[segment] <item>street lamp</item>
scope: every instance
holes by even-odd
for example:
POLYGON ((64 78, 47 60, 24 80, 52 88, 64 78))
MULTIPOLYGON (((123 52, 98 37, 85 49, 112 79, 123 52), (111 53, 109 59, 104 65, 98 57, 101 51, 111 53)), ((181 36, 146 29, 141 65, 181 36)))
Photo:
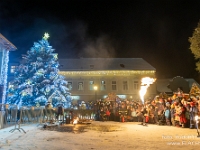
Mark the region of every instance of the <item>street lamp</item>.
POLYGON ((97 86, 92 87, 94 88, 95 94, 95 101, 96 99, 96 95, 97 97, 96 92, 98 88, 97 86))
MULTIPOLYGON (((94 103, 96 103, 97 108, 96 108, 96 120, 98 120, 99 121, 99 114, 98 114, 98 110, 99 110, 99 102, 97 102, 96 97, 98 96, 96 94, 98 88, 95 84, 93 88, 95 92, 95 102, 94 103), (96 102, 97 102, 97 103, 96 102)), ((95 111, 95 110, 94 111, 95 111)))

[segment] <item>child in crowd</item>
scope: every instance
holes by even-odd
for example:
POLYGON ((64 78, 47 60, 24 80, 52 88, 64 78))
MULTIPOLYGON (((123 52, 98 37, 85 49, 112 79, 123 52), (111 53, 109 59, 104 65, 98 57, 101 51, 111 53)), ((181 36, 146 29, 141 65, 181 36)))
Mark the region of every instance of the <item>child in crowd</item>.
POLYGON ((166 124, 170 126, 171 124, 171 115, 170 108, 170 104, 168 101, 166 104, 164 115, 165 113, 165 116, 166 124))

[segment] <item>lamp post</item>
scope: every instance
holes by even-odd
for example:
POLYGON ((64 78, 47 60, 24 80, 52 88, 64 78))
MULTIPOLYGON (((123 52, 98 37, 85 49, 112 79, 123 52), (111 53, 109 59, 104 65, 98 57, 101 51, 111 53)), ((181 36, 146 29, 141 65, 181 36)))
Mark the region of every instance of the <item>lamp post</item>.
POLYGON ((99 116, 98 112, 99 108, 99 102, 96 101, 96 96, 97 98, 96 93, 96 92, 98 88, 95 84, 93 88, 95 92, 95 99, 94 103, 96 103, 96 110, 93 111, 96 113, 96 118, 95 116, 96 119, 95 120, 99 121, 99 116))
POLYGON ((96 100, 97 94, 96 94, 98 87, 96 86, 92 87, 94 88, 95 94, 95 102, 96 100))

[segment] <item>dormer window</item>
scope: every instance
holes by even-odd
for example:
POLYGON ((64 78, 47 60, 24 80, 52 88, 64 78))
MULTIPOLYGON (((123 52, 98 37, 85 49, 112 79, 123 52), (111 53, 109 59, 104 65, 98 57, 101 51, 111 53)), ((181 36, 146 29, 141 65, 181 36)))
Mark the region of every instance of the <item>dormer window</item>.
POLYGON ((120 67, 125 68, 125 65, 124 64, 120 64, 120 67))
POLYGON ((94 69, 94 65, 90 65, 90 69, 94 69))

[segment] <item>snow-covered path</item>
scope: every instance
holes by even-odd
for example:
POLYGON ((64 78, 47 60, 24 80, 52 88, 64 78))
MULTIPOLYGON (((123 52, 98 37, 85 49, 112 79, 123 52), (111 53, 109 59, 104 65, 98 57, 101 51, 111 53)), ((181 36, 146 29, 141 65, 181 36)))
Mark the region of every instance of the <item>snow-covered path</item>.
MULTIPOLYGON (((97 126, 111 126, 116 127, 117 131, 109 132, 98 131, 89 129, 84 129, 84 132, 79 133, 73 132, 62 132, 45 130, 41 130, 42 125, 41 127, 36 124, 20 126, 26 131, 26 133, 20 132, 16 129, 13 133, 9 132, 13 127, 0 130, 0 149, 5 150, 15 150, 19 149, 24 150, 81 150, 87 150, 91 149, 98 150, 134 150, 167 150, 171 149, 176 150, 181 150, 186 149, 188 150, 199 149, 200 145, 200 138, 197 138, 197 134, 196 129, 181 128, 166 126, 161 126, 149 124, 147 127, 141 125, 137 122, 127 122, 123 123, 119 122, 100 122, 94 121, 90 124, 94 127, 97 126)), ((66 126, 73 127, 72 125, 64 125, 66 126)), ((76 125, 77 128, 79 125, 76 125)))

